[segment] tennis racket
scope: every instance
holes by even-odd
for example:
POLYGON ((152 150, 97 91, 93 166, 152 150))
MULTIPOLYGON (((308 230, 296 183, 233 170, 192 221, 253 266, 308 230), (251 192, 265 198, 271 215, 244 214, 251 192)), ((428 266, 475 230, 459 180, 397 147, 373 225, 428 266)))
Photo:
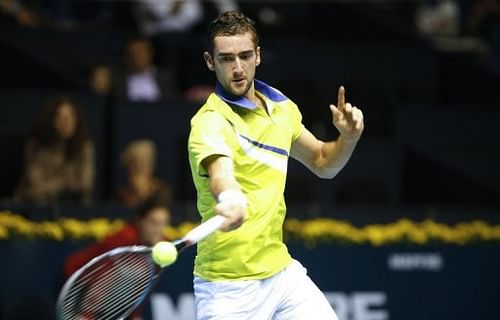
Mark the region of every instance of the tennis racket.
MULTIPOLYGON (((114 249, 96 257, 77 270, 66 282, 60 292, 56 305, 58 320, 123 320, 137 308, 154 287, 163 269, 152 260, 152 247, 144 246, 128 246, 114 249)), ((196 243, 222 227, 225 218, 217 215, 193 229, 183 237, 173 242, 178 252, 196 243)))

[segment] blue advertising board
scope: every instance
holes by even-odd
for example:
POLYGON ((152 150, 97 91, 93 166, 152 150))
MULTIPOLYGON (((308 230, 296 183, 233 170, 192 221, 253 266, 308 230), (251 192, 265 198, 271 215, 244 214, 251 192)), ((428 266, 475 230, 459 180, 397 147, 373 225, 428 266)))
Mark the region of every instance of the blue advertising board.
MULTIPOLYGON (((450 245, 430 246, 390 245, 380 247, 368 246, 321 244, 313 248, 307 248, 298 243, 293 243, 288 246, 292 255, 306 267, 311 277, 323 291, 335 309, 340 320, 380 320, 395 319, 399 320, 446 319, 462 320, 479 319, 500 319, 500 246, 483 244, 463 246, 450 245)), ((2 320, 16 320, 16 315, 29 309, 37 313, 37 319, 51 319, 53 315, 53 304, 59 288, 62 283, 61 264, 66 255, 83 245, 82 243, 43 241, 5 241, 0 243, 0 248, 5 257, 0 265, 0 296, 2 320)), ((190 249, 180 255, 177 263, 167 268, 145 307, 144 319, 157 320, 194 320, 194 300, 192 292, 192 267, 195 249, 190 249)))

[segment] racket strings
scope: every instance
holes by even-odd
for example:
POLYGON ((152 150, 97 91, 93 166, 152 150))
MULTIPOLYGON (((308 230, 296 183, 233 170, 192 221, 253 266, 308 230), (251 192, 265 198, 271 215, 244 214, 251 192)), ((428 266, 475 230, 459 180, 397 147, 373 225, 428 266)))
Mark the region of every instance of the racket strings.
POLYGON ((139 257, 135 256, 132 260, 127 261, 122 257, 121 264, 116 262, 104 261, 96 268, 87 274, 79 281, 75 282, 74 292, 76 296, 83 296, 78 304, 86 307, 77 311, 77 313, 96 315, 100 318, 111 319, 116 318, 115 314, 122 312, 122 309, 129 309, 135 305, 135 302, 141 295, 144 285, 148 280, 149 272, 143 272, 149 267, 139 257), (127 302, 122 301, 126 296, 127 302), (89 288, 89 282, 91 287, 89 288))
POLYGON ((96 314, 109 315, 110 318, 113 318, 115 314, 125 307, 120 299, 119 294, 127 295, 127 299, 134 302, 140 294, 142 288, 139 284, 144 283, 148 276, 148 272, 143 272, 143 269, 139 274, 137 268, 131 268, 137 261, 129 262, 126 269, 123 264, 117 264, 115 268, 110 268, 104 273, 93 280, 100 285, 93 284, 94 292, 90 295, 88 295, 89 301, 84 301, 84 304, 89 306, 87 311, 91 314, 96 314), (134 291, 140 291, 134 295, 134 291), (131 273, 126 275, 127 270, 131 273), (136 279, 133 281, 128 281, 131 279, 136 279))
POLYGON ((97 262, 77 278, 69 289, 62 304, 61 320, 83 319, 95 319, 110 320, 122 318, 134 310, 138 303, 151 285, 157 270, 148 253, 133 253, 127 252, 115 256, 107 257, 97 262))
POLYGON ((122 309, 126 308, 130 311, 134 311, 132 309, 140 298, 147 287, 150 276, 148 272, 137 272, 142 270, 134 269, 130 270, 122 265, 120 265, 117 272, 121 274, 117 277, 123 281, 117 280, 116 280, 114 275, 110 278, 106 278, 106 281, 115 282, 110 285, 106 284, 101 287, 98 296, 105 297, 109 297, 105 304, 99 305, 99 301, 94 304, 88 304, 95 307, 89 309, 93 312, 103 313, 108 315, 113 319, 123 313, 122 309), (130 308, 125 306, 121 294, 126 295, 130 302, 130 308), (134 281, 124 281, 125 277, 134 279, 134 281), (125 272, 136 273, 127 275, 126 276, 125 272))

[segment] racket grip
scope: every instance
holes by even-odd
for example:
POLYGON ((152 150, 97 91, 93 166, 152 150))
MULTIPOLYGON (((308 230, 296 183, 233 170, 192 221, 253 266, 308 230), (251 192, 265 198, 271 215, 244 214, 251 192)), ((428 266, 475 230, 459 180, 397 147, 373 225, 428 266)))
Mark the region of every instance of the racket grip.
POLYGON ((198 242, 221 228, 225 221, 225 217, 217 215, 210 219, 193 229, 185 235, 184 239, 188 240, 189 242, 193 244, 198 242))

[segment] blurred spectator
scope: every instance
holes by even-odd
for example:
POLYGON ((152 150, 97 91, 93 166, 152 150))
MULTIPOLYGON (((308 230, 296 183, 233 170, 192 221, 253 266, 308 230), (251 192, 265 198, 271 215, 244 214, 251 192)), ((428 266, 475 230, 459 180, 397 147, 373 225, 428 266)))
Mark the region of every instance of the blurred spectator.
POLYGON ((191 0, 136 0, 135 5, 133 9, 139 29, 144 36, 151 38, 161 34, 178 33, 184 33, 189 31, 196 27, 199 23, 205 20, 211 20, 216 17, 219 13, 238 10, 238 3, 234 0, 213 0, 209 1, 191 0), (210 12, 213 7, 208 5, 211 3, 216 12, 212 17, 210 12))
POLYGON ((22 27, 35 27, 39 26, 41 22, 41 18, 38 12, 25 5, 22 1, 16 0, 0 0, 0 10, 8 16, 12 17, 17 24, 22 27))
POLYGON ((174 82, 174 78, 171 70, 166 67, 157 67, 154 63, 154 51, 150 41, 144 38, 133 38, 127 43, 126 54, 126 71, 124 75, 118 74, 115 81, 117 93, 120 97, 126 97, 131 101, 137 101, 154 102, 163 99, 174 98, 177 94, 176 84, 174 82))
POLYGON ((136 0, 134 11, 139 28, 144 36, 151 37, 161 33, 180 32, 187 31, 202 19, 203 12, 200 0, 136 0))
POLYGON ((203 24, 203 31, 206 24, 222 12, 227 11, 238 10, 238 3, 234 0, 213 0, 209 1, 191 0, 135 0, 134 12, 138 28, 143 35, 151 40, 157 53, 156 60, 160 66, 168 66, 173 70, 178 87, 186 101, 198 103, 204 101, 213 88, 213 80, 206 75, 204 61, 198 56, 192 57, 204 49, 204 37, 200 37, 197 29, 203 24))
POLYGON ((141 245, 152 246, 158 242, 167 239, 165 232, 166 228, 170 226, 171 214, 168 197, 163 193, 159 192, 152 195, 135 208, 133 218, 120 229, 120 230, 98 242, 76 252, 67 257, 64 263, 64 275, 68 277, 87 262, 99 255, 120 246, 141 245))
POLYGON ((169 202, 171 199, 171 187, 155 175, 156 147, 153 141, 145 139, 143 140, 135 140, 128 144, 121 155, 121 161, 127 172, 127 183, 118 190, 118 201, 125 206, 134 206, 140 203, 152 195, 159 192, 164 194, 169 202))
POLYGON ((460 31, 459 16, 460 18, 460 9, 455 0, 440 0, 438 1, 429 1, 420 3, 416 11, 416 23, 418 31, 424 35, 435 36, 458 36, 460 31))
MULTIPOLYGON (((167 227, 170 226, 171 213, 168 205, 168 201, 163 193, 158 193, 153 195, 138 206, 130 222, 124 225, 120 230, 98 242, 80 250, 72 254, 65 259, 63 269, 66 279, 70 276, 77 270, 92 259, 108 251, 118 247, 125 246, 139 245, 152 246, 160 241, 171 239, 165 233, 167 227)), ((142 319, 141 314, 143 313, 142 306, 140 306, 126 319, 142 319)))
POLYGON ((25 146, 25 170, 14 196, 19 200, 45 204, 55 202, 67 202, 86 203, 90 202, 94 186, 95 170, 94 145, 89 135, 86 121, 79 107, 69 97, 61 97, 51 101, 41 109, 35 120, 25 146))
POLYGON ((92 91, 93 92, 99 95, 107 95, 111 92, 112 88, 112 69, 108 66, 103 64, 99 64, 94 67, 91 71, 89 77, 89 85, 92 91))
POLYGON ((135 0, 134 4, 132 8, 136 23, 140 33, 145 37, 150 40, 154 47, 156 53, 155 60, 159 66, 167 67, 172 70, 175 80, 177 86, 180 87, 180 83, 184 69, 181 65, 183 50, 185 43, 193 42, 197 41, 190 33, 197 24, 201 22, 203 15, 203 8, 200 0, 135 0))
MULTIPOLYGON (((132 8, 133 12, 139 32, 153 43, 156 53, 156 60, 159 65, 164 66, 168 66, 174 70, 176 76, 181 69, 178 65, 181 58, 181 52, 186 35, 201 21, 203 10, 200 0, 136 0, 132 8)), ((188 41, 194 41, 190 36, 188 41)))

